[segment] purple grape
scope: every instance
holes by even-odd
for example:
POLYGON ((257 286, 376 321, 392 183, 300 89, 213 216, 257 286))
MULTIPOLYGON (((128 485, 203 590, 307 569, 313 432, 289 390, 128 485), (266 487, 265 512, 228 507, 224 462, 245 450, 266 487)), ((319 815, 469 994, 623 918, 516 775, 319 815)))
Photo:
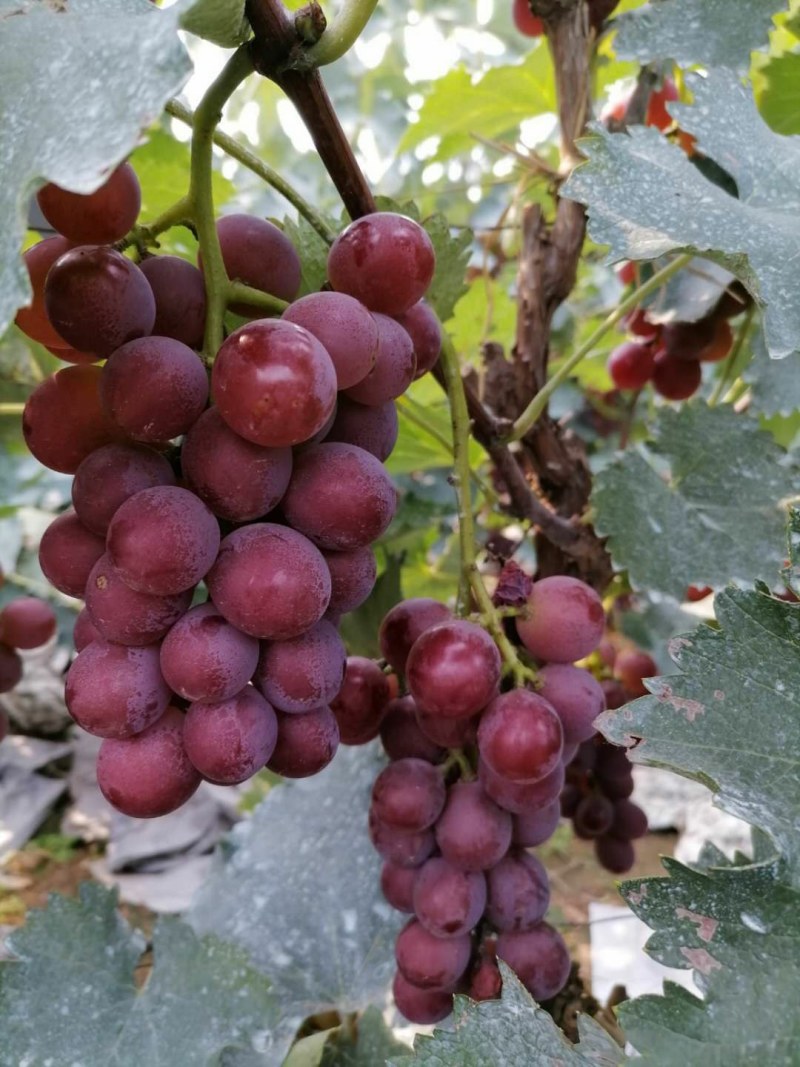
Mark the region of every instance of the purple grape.
POLYGON ((452 865, 442 858, 438 857, 427 860, 418 872, 413 887, 413 901, 416 918, 429 933, 440 938, 459 937, 470 932, 479 922, 487 902, 487 882, 482 872, 466 871, 452 865))
POLYGON ((446 790, 441 772, 432 764, 418 758, 407 758, 392 762, 379 774, 372 791, 371 809, 381 824, 410 833, 420 832, 430 827, 436 822, 444 807, 446 796, 446 790))
POLYGON ((421 634, 436 625, 452 621, 452 613, 445 605, 431 598, 409 598, 395 605, 385 616, 380 626, 379 639, 382 657, 401 675, 405 672, 407 659, 412 647, 421 634))
POLYGON ((414 883, 418 873, 416 869, 401 867, 387 861, 383 863, 380 881, 381 889, 386 900, 394 908, 399 911, 414 914, 413 896, 414 883))
POLYGON ((46 578, 55 588, 69 596, 82 598, 92 569, 105 552, 105 539, 89 531, 80 521, 74 511, 70 510, 58 516, 46 529, 41 539, 39 549, 39 563, 46 578))
POLYGON ((625 777, 617 777, 603 780, 602 785, 603 792, 608 799, 613 801, 617 801, 629 798, 632 794, 634 790, 634 782, 632 774, 629 772, 625 777))
POLYGON ((256 637, 272 640, 286 640, 301 635, 321 619, 329 603, 331 586, 329 571, 319 550, 302 535, 288 528, 268 523, 247 525, 228 535, 222 542, 217 560, 206 579, 211 598, 225 617, 237 628, 256 637))
POLYGON ((416 706, 415 717, 420 730, 431 742, 446 749, 462 748, 475 743, 480 715, 469 718, 449 719, 436 715, 430 715, 416 706))
POLYGON ((336 629, 330 622, 323 619, 305 633, 290 640, 264 643, 253 679, 254 683, 272 705, 283 712, 298 713, 306 712, 330 703, 338 694, 344 680, 346 663, 346 649, 336 629))
POLYGON ((495 773, 484 760, 480 760, 478 769, 480 782, 489 796, 505 810, 517 815, 540 809, 548 805, 559 797, 565 781, 565 767, 560 761, 549 775, 532 783, 524 783, 514 782, 495 773))
POLYGON ((342 293, 324 291, 312 293, 295 301, 283 313, 282 318, 304 328, 317 338, 329 354, 336 370, 338 391, 355 385, 367 375, 374 365, 378 348, 378 327, 371 313, 357 299, 342 293))
POLYGON ((133 738, 127 740, 107 739, 102 742, 97 759, 97 778, 100 789, 107 801, 120 812, 133 818, 151 818, 166 815, 183 805, 199 787, 201 776, 187 757, 183 739, 184 717, 180 710, 171 706, 158 721, 133 738))
POLYGON ((256 639, 237 630, 221 615, 213 603, 209 602, 192 608, 176 622, 164 639, 160 652, 161 669, 171 689, 185 699, 194 702, 217 702, 231 699, 245 687, 255 671, 259 654, 259 644, 256 639))
POLYGON ((541 780, 553 772, 560 761, 563 748, 563 733, 560 719, 551 705, 539 695, 524 689, 514 689, 495 698, 483 713, 478 731, 478 743, 481 756, 486 763, 497 775, 514 782, 529 783, 541 780))
POLYGON ((612 836, 622 839, 637 839, 645 836, 648 830, 648 821, 645 812, 634 803, 626 799, 620 799, 615 802, 613 808, 614 813, 612 823, 609 832, 612 836))
POLYGON ((571 784, 566 784, 560 795, 559 806, 561 815, 566 818, 572 818, 582 797, 580 789, 576 786, 571 784))
POLYGON ((589 671, 566 664, 553 663, 546 666, 540 671, 541 688, 537 691, 539 696, 545 700, 555 709, 562 723, 565 743, 580 743, 590 738, 595 732, 593 722, 605 709, 605 697, 601 685, 589 671))
POLYGON ((407 758, 418 758, 433 763, 440 763, 444 758, 446 749, 432 742, 423 732, 417 723, 416 714, 416 706, 411 696, 391 700, 386 706, 380 729, 381 742, 386 753, 391 760, 401 760, 407 758))
POLYGON ((578 579, 557 574, 535 582, 528 597, 524 613, 516 619, 517 632, 523 645, 538 659, 561 663, 568 663, 584 657, 596 648, 601 639, 605 624, 605 616, 600 598, 592 588, 578 579))
POLYGON ((435 851, 436 843, 433 831, 429 829, 416 833, 405 832, 382 824, 370 810, 368 823, 370 839, 375 849, 383 860, 405 868, 417 868, 435 851))
POLYGON ((381 670, 372 660, 362 657, 348 657, 346 664, 345 677, 338 695, 331 703, 331 708, 338 721, 342 742, 346 744, 363 744, 377 737, 390 697, 389 682, 381 670))
POLYGON ((301 714, 288 714, 277 712, 278 734, 274 751, 267 764, 268 768, 275 773, 288 778, 302 778, 312 776, 326 767, 335 756, 339 743, 339 728, 336 720, 329 708, 323 707, 301 714))
POLYGON ((485 870, 497 863, 508 850, 511 842, 512 825, 511 816, 492 801, 478 782, 457 782, 449 790, 445 808, 435 828, 436 840, 443 857, 455 866, 467 871, 485 870))
POLYGON ((375 584, 377 569, 375 555, 371 548, 366 546, 352 551, 336 552, 324 551, 323 555, 328 566, 331 578, 331 597, 327 611, 332 615, 341 615, 355 610, 368 598, 375 584))
POLYGON ((526 848, 534 847, 544 843, 551 838, 558 826, 561 815, 561 802, 557 799, 542 808, 514 816, 513 823, 512 841, 515 845, 526 848))
POLYGON ((396 959, 398 968, 407 981, 422 989, 451 990, 467 969, 471 953, 471 940, 468 934, 447 938, 438 937, 432 934, 416 919, 411 919, 398 936, 396 944, 396 959))
POLYGON ((421 1025, 429 1025, 441 1021, 452 1013, 453 998, 451 993, 419 988, 411 983, 398 970, 393 981, 393 995, 397 1009, 410 1023, 421 1025))
POLYGON ((431 370, 439 358, 442 344, 442 333, 440 323, 434 312, 425 301, 419 301, 403 314, 396 317, 397 322, 404 328, 411 338, 414 348, 416 368, 414 378, 418 379, 431 370))
POLYGON ((106 445, 92 452, 78 467, 72 484, 72 501, 81 523, 92 532, 105 537, 112 518, 120 506, 133 495, 143 490, 160 486, 175 486, 175 477, 172 468, 165 457, 146 447, 116 443, 106 445))
POLYGON ((45 304, 50 322, 68 345, 82 352, 92 352, 99 358, 106 358, 124 343, 151 334, 155 319, 155 298, 146 277, 134 263, 110 247, 99 245, 85 245, 71 249, 58 258, 48 272, 45 287, 45 304))
POLYGON ((158 646, 153 645, 138 648, 97 640, 86 646, 72 663, 66 678, 65 699, 71 717, 88 733, 104 738, 127 739, 145 730, 162 716, 170 703, 170 690, 160 670, 158 646))
POLYGON ((220 546, 220 533, 217 520, 203 502, 188 490, 173 486, 158 486, 141 491, 128 499, 116 512, 108 529, 107 548, 110 557, 126 584, 137 591, 164 596, 177 594, 193 587, 207 574, 215 560, 220 546))
POLYGON ((144 443, 155 443, 168 441, 185 434, 201 415, 207 403, 209 390, 207 372, 199 356, 182 342, 166 337, 152 336, 131 341, 114 350, 103 369, 100 385, 100 394, 105 411, 128 437, 144 443))
POLYGON ((20 682, 23 672, 22 660, 15 651, 4 644, 0 644, 0 693, 10 692, 20 682))
POLYGON ((559 993, 566 983, 571 969, 571 963, 568 950, 561 935, 544 921, 531 930, 520 932, 505 932, 500 934, 497 940, 497 954, 517 975, 522 983, 538 1002, 550 1000, 559 993))
POLYGON ((336 415, 325 438, 329 442, 344 443, 354 445, 374 455, 379 461, 384 462, 390 455, 397 441, 399 430, 399 425, 396 406, 393 400, 374 406, 369 406, 350 400, 347 396, 341 395, 338 400, 336 415))
POLYGON ((264 767, 275 749, 278 731, 277 719, 273 707, 249 684, 232 697, 213 703, 192 703, 185 719, 184 743, 187 754, 192 763, 206 780, 223 785, 235 785, 247 780, 264 767))
POLYGON ((287 521, 322 549, 341 551, 365 547, 376 540, 386 531, 394 516, 397 504, 397 494, 391 479, 380 462, 371 454, 352 445, 333 443, 325 443, 307 448, 296 455, 293 474, 282 504, 287 521))
POLYGON ((475 624, 458 620, 437 625, 423 632, 411 648, 406 665, 407 684, 421 711, 446 718, 467 718, 479 712, 495 695, 500 678, 501 659, 493 640, 483 629, 475 624))
POLYGON ((217 517, 234 522, 245 522, 265 516, 277 506, 287 489, 292 471, 292 453, 289 447, 267 448, 248 441, 236 434, 225 422, 216 408, 211 408, 202 414, 189 431, 182 444, 181 455, 182 468, 188 487, 200 497, 217 517))
POLYGON ((203 342, 206 313, 206 296, 203 275, 196 266, 171 254, 146 257, 139 265, 153 292, 156 310, 153 334, 174 339, 192 348, 200 348, 203 342))
POLYGON ((6 603, 0 612, 0 641, 10 647, 25 650, 38 648, 47 643, 55 634, 57 627, 57 619, 52 607, 48 603, 37 597, 28 596, 16 598, 6 603))
MULTIPOLYGON (((277 226, 264 219, 244 214, 231 214, 217 220, 217 228, 224 264, 229 278, 287 301, 293 301, 300 287, 301 275, 301 264, 293 244, 277 226)), ((234 304, 231 309, 238 314, 258 318, 263 312, 256 305, 234 304)), ((202 258, 198 255, 198 265, 202 271, 202 258)))
POLYGON ((614 813, 614 807, 610 800, 600 794, 594 793, 583 797, 577 806, 573 817, 575 834, 583 839, 595 838, 608 832, 612 825, 614 813))
POLYGON ((97 562, 90 573, 85 590, 85 601, 92 623, 106 640, 125 645, 140 646, 150 644, 163 638, 171 627, 188 610, 192 597, 192 590, 169 596, 161 596, 135 591, 126 584, 108 556, 104 555, 97 562))
POLYGON ((393 319, 385 315, 375 315, 379 338, 377 354, 373 368, 360 382, 345 391, 345 397, 364 405, 383 405, 406 392, 414 378, 416 366, 413 343, 407 332, 393 319))
POLYGON ((529 930, 542 920, 549 906, 550 896, 549 884, 545 868, 537 858, 523 851, 513 851, 487 872, 487 897, 486 916, 498 932, 529 930))
POLYGON ((599 863, 610 872, 616 874, 624 874, 631 870, 635 862, 635 849, 629 840, 624 840, 607 834, 597 837, 594 842, 595 855, 599 863))
POLYGON ((93 623, 87 609, 83 607, 78 615, 73 628, 73 643, 77 652, 81 652, 88 645, 97 640, 102 640, 102 636, 93 623))

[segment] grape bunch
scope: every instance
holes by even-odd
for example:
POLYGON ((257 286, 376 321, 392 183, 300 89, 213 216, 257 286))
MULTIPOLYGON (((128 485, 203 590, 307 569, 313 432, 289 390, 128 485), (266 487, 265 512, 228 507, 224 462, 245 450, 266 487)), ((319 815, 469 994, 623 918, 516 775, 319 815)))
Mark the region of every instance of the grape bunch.
POLYGON ((477 623, 454 618, 446 606, 425 597, 403 601, 387 614, 379 630, 382 655, 389 667, 405 680, 406 694, 391 698, 389 680, 377 663, 358 657, 349 658, 343 687, 332 705, 344 743, 361 744, 379 735, 390 762, 375 781, 369 815, 370 838, 383 861, 381 884, 387 902, 411 917, 397 939, 394 992, 398 1009, 413 1023, 434 1023, 449 1014, 456 990, 481 1000, 499 995, 501 981, 496 959, 504 959, 539 1002, 551 999, 562 989, 570 970, 569 953, 560 934, 543 920, 551 897, 543 864, 527 850, 548 840, 558 826, 565 769, 582 743, 595 735, 592 723, 605 706, 602 688, 591 673, 573 664, 597 648, 606 622, 599 596, 587 585, 572 577, 556 576, 529 583, 514 629, 523 647, 540 665, 537 689, 510 684, 502 678, 501 658, 493 639, 477 623))
MULTIPOLYGON (((38 597, 24 596, 9 601, 0 611, 0 694, 10 692, 22 679, 23 665, 18 652, 36 649, 46 644, 54 636, 57 626, 56 616, 51 606, 38 597)), ((8 718, 4 710, 0 708, 0 743, 9 731, 8 718)), ((2 573, 0 573, 0 584, 2 584, 2 573)))
POLYGON ((168 255, 147 256, 139 265, 113 247, 133 226, 141 204, 137 176, 125 162, 96 193, 82 197, 49 184, 39 192, 39 205, 57 233, 24 254, 34 292, 32 304, 17 315, 19 328, 69 363, 32 392, 23 415, 23 433, 32 454, 51 469, 73 474, 72 507, 47 528, 40 547, 41 570, 57 589, 86 603, 75 625, 76 656, 66 680, 66 704, 76 724, 102 739, 96 770, 103 795, 122 813, 143 818, 163 815, 184 804, 202 781, 237 785, 265 766, 288 778, 315 774, 334 758, 341 732, 330 706, 344 679, 345 649, 337 629, 339 618, 365 601, 375 582, 376 562, 370 546, 387 528, 396 512, 396 490, 383 465, 398 436, 395 398, 436 362, 442 340, 438 320, 423 298, 436 266, 433 246, 421 225, 401 215, 375 212, 352 223, 334 241, 327 261, 330 290, 297 297, 302 275, 298 254, 280 228, 262 219, 232 214, 216 224, 228 277, 291 303, 280 317, 266 318, 246 301, 231 310, 252 320, 226 336, 208 373, 201 356, 207 298, 202 267, 168 255))

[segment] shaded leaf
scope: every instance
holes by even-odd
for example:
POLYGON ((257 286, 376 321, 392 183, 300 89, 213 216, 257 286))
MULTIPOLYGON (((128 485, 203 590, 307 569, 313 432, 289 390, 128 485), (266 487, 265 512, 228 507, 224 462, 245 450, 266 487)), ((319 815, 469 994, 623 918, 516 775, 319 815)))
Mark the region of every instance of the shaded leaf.
POLYGON ((234 48, 248 39, 251 34, 250 27, 245 15, 245 0, 194 0, 181 17, 181 28, 225 48, 234 48))
POLYGON ((320 290, 327 279, 327 266, 328 246, 324 240, 304 217, 299 216, 295 219, 286 216, 282 224, 285 233, 294 246, 300 258, 301 266, 301 286, 299 296, 320 290))
POLYGON ((424 221, 423 225, 433 244, 436 255, 436 267, 434 277, 424 299, 434 308, 441 322, 447 321, 453 313, 455 305, 466 289, 465 273, 470 254, 472 234, 467 228, 452 234, 446 218, 442 215, 434 215, 424 221))
POLYGON ((381 653, 378 637, 379 627, 386 613, 403 599, 401 584, 401 558, 389 553, 385 568, 378 578, 371 594, 360 607, 342 617, 339 626, 339 631, 350 655, 356 655, 380 659, 381 653))
POLYGON ((372 1005, 358 1019, 355 1041, 341 1032, 326 1045, 321 1061, 322 1067, 381 1067, 393 1056, 410 1054, 412 1049, 395 1038, 378 1008, 372 1005))
POLYGON ((713 408, 694 402, 677 410, 661 409, 650 443, 628 451, 597 474, 592 497, 598 532, 609 538, 609 549, 617 565, 627 568, 633 587, 668 593, 681 601, 688 584, 708 584, 717 589, 730 580, 748 582, 755 576, 773 583, 781 564, 787 500, 798 491, 798 464, 796 458, 780 449, 755 421, 724 406, 713 408))
POLYGON ((768 62, 758 67, 758 74, 754 81, 756 85, 756 97, 760 111, 768 125, 778 133, 786 135, 800 134, 800 54, 789 52, 782 55, 770 58, 768 62))
POLYGON ((753 412, 769 416, 777 414, 787 416, 792 414, 800 409, 800 351, 793 352, 780 361, 770 359, 765 346, 763 336, 759 333, 754 340, 752 360, 743 373, 744 380, 751 384, 751 403, 750 408, 753 412))

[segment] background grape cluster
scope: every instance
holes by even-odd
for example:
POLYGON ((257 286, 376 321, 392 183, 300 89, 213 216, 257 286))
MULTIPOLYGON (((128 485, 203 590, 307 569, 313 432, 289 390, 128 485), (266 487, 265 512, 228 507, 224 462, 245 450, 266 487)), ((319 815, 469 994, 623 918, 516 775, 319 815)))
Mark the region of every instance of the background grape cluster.
MULTIPOLYGON (((36 649, 48 643, 56 633, 57 619, 52 607, 39 597, 23 596, 9 601, 0 611, 0 694, 9 692, 17 686, 23 675, 23 662, 18 652, 36 649)), ((0 707, 0 743, 6 737, 9 727, 8 715, 0 707)), ((0 586, 4 581, 4 576, 0 570, 0 586)))

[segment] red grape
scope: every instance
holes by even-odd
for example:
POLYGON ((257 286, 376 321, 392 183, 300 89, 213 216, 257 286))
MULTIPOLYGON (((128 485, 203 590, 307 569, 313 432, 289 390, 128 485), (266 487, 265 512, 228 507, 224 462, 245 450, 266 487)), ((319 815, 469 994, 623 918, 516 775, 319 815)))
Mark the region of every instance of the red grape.
MULTIPOLYGON (((217 230, 226 271, 230 278, 287 301, 293 301, 300 287, 301 277, 301 264, 293 244, 277 226, 264 219, 244 214, 232 214, 220 218, 217 223, 217 230)), ((232 304, 232 310, 238 314, 259 317, 262 313, 259 307, 245 304, 232 304)), ((202 271, 202 258, 198 255, 198 264, 202 271)))
POLYGON ((535 847, 547 841, 553 835, 559 824, 561 813, 561 806, 557 798, 544 807, 526 812, 515 816, 513 822, 512 843, 525 848, 535 847))
POLYGON ((594 844, 595 853, 598 861, 604 868, 615 874, 623 874, 628 872, 633 866, 635 862, 635 849, 629 840, 624 840, 608 835, 603 835, 595 839, 594 844))
POLYGON ((393 981, 393 995, 397 1009, 409 1022, 419 1025, 429 1025, 441 1021, 451 1014, 453 999, 451 993, 428 989, 422 989, 412 984, 398 970, 393 981))
POLYGON ((326 441, 344 443, 354 445, 370 453, 382 462, 389 457, 397 441, 399 426, 396 406, 392 400, 376 406, 368 406, 351 400, 342 394, 338 399, 336 415, 331 427, 325 437, 326 441))
POLYGON ((618 655, 615 661, 614 668, 615 678, 620 681, 628 692, 635 697, 646 695, 648 691, 643 682, 643 678, 652 678, 658 674, 658 667, 653 658, 645 652, 638 649, 624 649, 618 655))
POLYGON ((528 783, 541 780, 551 773, 560 762, 563 746, 563 733, 560 719, 551 705, 539 695, 524 689, 514 689, 495 698, 483 713, 478 731, 478 743, 481 756, 495 773, 514 782, 528 783))
POLYGON ((206 312, 206 296, 203 276, 197 267, 178 257, 170 255, 147 256, 139 265, 154 294, 156 313, 152 331, 154 335, 175 339, 192 348, 200 348, 203 342, 206 312))
POLYGON ((425 301, 420 301, 403 314, 397 316, 397 320, 410 336, 414 348, 415 362, 414 380, 418 379, 431 370, 439 358, 442 344, 442 330, 437 316, 425 301))
POLYGON ((201 776, 188 759, 183 741, 184 717, 178 708, 170 707, 160 719, 140 734, 129 740, 106 739, 102 742, 97 759, 97 778, 101 791, 108 802, 123 814, 136 818, 158 817, 174 811, 188 800, 200 785, 201 776))
POLYGON ((368 823, 370 839, 374 847, 383 860, 405 868, 417 868, 434 852, 436 845, 435 833, 430 829, 415 833, 402 831, 382 824, 370 810, 368 823))
POLYGON ((515 850, 504 857, 486 873, 487 894, 486 917, 498 932, 529 930, 542 920, 548 908, 550 899, 549 883, 545 869, 541 862, 531 854, 515 850))
POLYGON ((397 316, 408 310, 423 297, 433 277, 435 266, 435 252, 429 237, 419 224, 404 216, 388 212, 365 215, 351 223, 335 240, 328 256, 328 275, 333 289, 354 296, 372 311, 397 316))
POLYGON ((624 839, 637 839, 646 835, 648 828, 648 821, 645 812, 634 803, 627 799, 619 799, 614 804, 614 811, 612 823, 609 832, 612 836, 624 839))
POLYGON ((461 870, 438 856, 427 861, 418 871, 413 887, 413 901, 416 918, 429 933, 439 938, 459 937, 470 932, 479 922, 487 902, 487 882, 482 872, 461 870))
POLYGON ((647 310, 640 307, 629 312, 621 321, 627 331, 636 337, 645 340, 653 340, 660 337, 662 333, 662 325, 650 321, 647 310))
POLYGON ((667 111, 666 103, 680 99, 677 89, 672 79, 666 78, 661 88, 651 93, 648 104, 645 120, 646 125, 655 127, 662 131, 668 129, 675 121, 667 111))
POLYGON ((193 607, 175 623, 165 638, 160 651, 161 669, 171 689, 185 699, 195 702, 220 702, 232 698, 246 686, 255 671, 259 653, 259 644, 256 639, 239 631, 224 619, 211 602, 193 607))
POLYGON ((621 283, 625 286, 631 285, 636 281, 637 275, 637 270, 636 263, 632 261, 623 261, 616 269, 616 273, 621 283))
POLYGON ((343 390, 353 386, 365 378, 374 365, 378 349, 378 326, 373 316, 360 302, 347 294, 326 291, 312 293, 297 300, 284 311, 282 318, 306 329, 317 338, 329 354, 335 368, 338 389, 343 390))
POLYGON ((86 244, 110 244, 124 237, 131 229, 136 221, 141 205, 141 190, 135 171, 129 163, 123 162, 110 175, 103 184, 90 194, 71 192, 51 183, 42 187, 37 194, 37 201, 41 212, 54 229, 75 243, 86 244))
POLYGON ((292 469, 292 453, 289 447, 267 448, 242 438, 227 425, 216 408, 209 408, 193 425, 183 441, 181 452, 182 470, 188 486, 199 496, 218 517, 234 522, 246 522, 266 515, 276 507, 288 487, 292 469))
POLYGON ((103 738, 126 739, 139 734, 162 716, 170 702, 170 690, 160 670, 158 646, 153 645, 137 648, 116 644, 100 639, 93 642, 84 648, 73 662, 67 675, 65 694, 67 707, 73 719, 87 732, 103 738))
POLYGON ((55 236, 38 242, 23 253, 23 260, 28 271, 32 290, 32 297, 30 305, 17 311, 15 323, 30 338, 52 349, 61 350, 68 350, 67 343, 51 324, 46 311, 44 293, 46 276, 53 263, 72 246, 65 237, 55 236))
POLYGON ((362 548, 341 552, 332 552, 324 551, 323 555, 331 576, 331 597, 328 609, 329 614, 340 615, 355 610, 368 598, 375 584, 377 565, 374 553, 368 546, 362 548))
POLYGON ((52 470, 72 474, 92 451, 122 437, 122 433, 107 416, 101 405, 99 392, 100 366, 84 365, 63 368, 40 383, 27 399, 22 419, 22 429, 27 446, 36 459, 52 470))
POLYGON ((712 587, 706 585, 700 586, 691 583, 687 588, 686 593, 686 600, 690 602, 697 602, 703 600, 713 592, 712 587))
POLYGON ((48 273, 45 286, 45 303, 51 323, 68 344, 82 352, 90 352, 103 359, 124 343, 151 333, 155 319, 155 298, 145 276, 133 262, 107 246, 84 245, 65 252, 53 265, 48 273))
POLYGON ((601 685, 590 672, 572 665, 556 663, 545 666, 538 674, 542 684, 537 694, 554 708, 561 721, 565 743, 583 742, 594 734, 593 721, 605 710, 605 696, 601 685))
POLYGON ((387 704, 380 728, 381 744, 391 760, 401 760, 407 758, 418 758, 434 763, 441 762, 445 754, 445 749, 431 741, 423 732, 417 723, 416 714, 416 706, 412 697, 406 696, 391 701, 387 704))
POLYGON ((429 714, 416 707, 415 715, 420 731, 432 742, 447 749, 464 747, 476 743, 479 716, 458 719, 444 718, 436 714, 429 714))
POLYGON ((186 716, 184 732, 184 745, 189 759, 206 780, 223 785, 235 785, 247 780, 264 767, 275 749, 278 727, 276 716, 272 706, 249 684, 232 697, 213 703, 192 703, 186 716))
POLYGON ((323 619, 303 634, 290 640, 270 642, 263 645, 253 679, 254 683, 275 708, 284 712, 303 713, 328 704, 339 694, 345 675, 346 649, 336 629, 329 621, 323 619))
POLYGON ((571 965, 569 953, 561 935, 546 923, 541 923, 530 931, 501 933, 497 940, 497 956, 508 964, 531 994, 539 1002, 551 999, 564 987, 569 976, 571 965))
POLYGON ((538 810, 548 805, 558 798, 565 781, 565 769, 563 763, 559 762, 553 771, 546 777, 532 783, 513 782, 495 773, 482 759, 479 763, 479 779, 488 796, 505 810, 518 815, 538 810))
POLYGON ((151 336, 130 341, 113 352, 104 367, 100 384, 100 395, 105 410, 117 425, 131 438, 146 443, 169 441, 186 433, 202 414, 208 399, 208 377, 202 361, 193 350, 181 342, 167 337, 151 336))
POLYGON ((399 673, 405 673, 407 659, 412 647, 421 634, 435 625, 451 621, 452 615, 449 609, 443 604, 431 598, 409 598, 394 606, 385 616, 380 626, 379 639, 382 657, 399 673))
POLYGON ((664 398, 675 401, 687 399, 696 392, 702 382, 702 372, 699 363, 671 357, 661 351, 656 357, 653 378, 653 384, 657 393, 664 398))
POLYGON ((499 807, 487 796, 479 782, 457 782, 449 790, 445 808, 435 828, 436 840, 443 857, 455 866, 468 871, 484 870, 495 865, 508 850, 511 842, 512 824, 510 814, 499 807))
POLYGON ((610 679, 605 679, 600 683, 603 691, 606 709, 613 710, 619 708, 627 702, 628 696, 623 686, 617 681, 610 679))
POLYGON ((86 605, 93 623, 106 640, 125 645, 147 645, 164 637, 173 624, 185 613, 191 603, 192 591, 188 590, 177 595, 163 596, 135 591, 125 583, 107 554, 102 555, 90 572, 84 594, 86 605))
POLYGON ((332 712, 325 706, 312 711, 300 714, 288 714, 277 712, 278 730, 277 741, 272 755, 267 763, 268 768, 275 773, 288 778, 302 778, 315 775, 330 763, 337 751, 340 737, 338 725, 332 712))
POLYGON ((575 834, 584 840, 597 837, 609 831, 613 820, 614 809, 610 800, 605 796, 599 793, 592 793, 583 797, 578 804, 573 817, 575 834))
POLYGON ((693 362, 699 361, 704 350, 708 346, 713 344, 716 331, 716 319, 709 317, 692 322, 679 322, 667 324, 662 331, 662 344, 665 355, 672 359, 693 362))
POLYGON ((8 716, 4 710, 0 709, 0 744, 9 733, 10 724, 8 716))
POLYGON ((499 998, 502 988, 502 978, 497 963, 492 959, 485 957, 480 960, 477 967, 472 974, 467 994, 472 1001, 482 1001, 499 998))
POLYGON ((80 652, 91 643, 95 641, 102 640, 102 636, 93 623, 88 611, 84 606, 77 616, 73 629, 73 643, 76 651, 80 652))
POLYGON ((467 969, 471 953, 471 938, 466 934, 448 938, 438 937, 432 934, 416 919, 411 919, 398 936, 396 944, 396 958, 398 969, 407 980, 420 989, 450 990, 467 969))
POLYGON ((378 329, 379 341, 374 366, 360 382, 346 390, 345 395, 352 400, 365 405, 381 405, 402 395, 414 379, 416 364, 413 343, 409 335, 398 322, 386 315, 374 315, 378 329))
POLYGON ((410 914, 414 912, 413 897, 414 883, 418 873, 416 869, 400 867, 387 861, 383 863, 380 881, 383 894, 388 903, 397 910, 410 914))
POLYGON ((307 441, 323 427, 333 412, 336 400, 336 373, 329 355, 319 342, 306 330, 287 321, 260 320, 239 328, 229 336, 220 349, 212 369, 212 390, 214 399, 224 420, 236 433, 254 443, 267 447, 284 447, 307 441))
POLYGON ((535 581, 523 612, 516 620, 517 633, 523 644, 538 659, 562 663, 566 663, 586 657, 600 643, 605 623, 605 617, 600 597, 590 586, 576 578, 559 575, 535 581))
POLYGON ((544 24, 541 19, 532 13, 528 0, 513 0, 512 15, 514 23, 519 32, 526 36, 533 37, 538 37, 544 35, 544 24))
POLYGON ((652 346, 635 342, 626 342, 613 350, 608 361, 607 370, 616 388, 623 390, 637 390, 643 388, 652 377, 655 365, 655 358, 652 346))
POLYGON ((729 324, 724 318, 715 318, 714 323, 715 328, 713 338, 700 352, 700 362, 718 362, 726 359, 731 352, 733 345, 733 333, 729 324))
POLYGON ((82 598, 92 569, 105 552, 105 539, 89 531, 80 521, 74 511, 70 510, 58 516, 45 530, 39 545, 39 563, 46 578, 55 588, 69 596, 82 598))
POLYGON ((224 616, 237 628, 256 637, 272 640, 284 640, 299 636, 320 620, 328 606, 331 587, 330 574, 321 553, 312 543, 296 531, 268 522, 241 527, 223 539, 215 565, 205 578, 212 599, 224 616))
POLYGON ((397 494, 391 479, 382 465, 373 455, 353 445, 333 443, 310 446, 296 455, 292 477, 282 503, 284 514, 289 523, 322 549, 342 551, 365 547, 385 532, 394 516, 397 503, 397 494))
POLYGON ((16 651, 3 644, 0 644, 0 693, 8 692, 14 688, 22 678, 23 670, 22 661, 16 651))
POLYGON ((21 597, 8 602, 0 612, 0 641, 15 649, 33 649, 44 645, 56 633, 57 623, 55 613, 49 604, 37 597, 21 597))
POLYGON ((362 657, 348 657, 344 680, 336 698, 330 704, 339 725, 342 742, 346 744, 363 744, 377 736, 390 696, 388 679, 372 660, 362 657))
POLYGON ((423 712, 448 718, 466 718, 479 712, 494 696, 500 679, 501 659, 493 640, 480 626, 462 621, 451 621, 426 629, 411 648, 406 665, 406 673, 409 690, 423 712))
POLYGON ((376 817, 383 825, 411 833, 422 831, 433 825, 443 810, 446 797, 446 791, 442 775, 433 764, 417 758, 407 758, 392 762, 378 775, 372 791, 371 807, 376 817))
POLYGON ((119 507, 130 497, 144 489, 175 485, 175 475, 166 457, 148 448, 134 445, 112 443, 101 447, 92 452, 82 461, 75 474, 72 487, 72 498, 76 513, 82 524, 94 533, 105 537, 111 520, 119 507))

